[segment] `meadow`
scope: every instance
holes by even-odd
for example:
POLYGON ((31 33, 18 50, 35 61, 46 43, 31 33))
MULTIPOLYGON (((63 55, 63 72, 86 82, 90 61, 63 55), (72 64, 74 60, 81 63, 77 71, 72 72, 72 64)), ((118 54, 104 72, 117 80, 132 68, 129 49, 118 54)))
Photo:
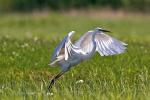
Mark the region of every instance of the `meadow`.
POLYGON ((21 99, 36 99, 40 100, 44 99, 61 100, 138 100, 148 100, 150 97, 150 15, 132 15, 107 17, 103 16, 97 16, 97 17, 85 15, 71 15, 62 13, 41 13, 36 13, 34 14, 6 14, 0 15, 0 99, 3 100, 12 99, 16 100, 21 99), (102 27, 113 32, 108 34, 118 39, 123 41, 128 44, 126 52, 122 54, 114 56, 102 57, 97 53, 89 60, 81 63, 72 69, 59 79, 52 89, 51 93, 46 93, 48 84, 50 79, 56 74, 60 71, 59 67, 51 68, 48 64, 53 51, 55 47, 60 41, 68 32, 73 30, 77 32, 73 36, 73 41, 77 40, 81 35, 89 30, 93 29, 96 27, 102 27))

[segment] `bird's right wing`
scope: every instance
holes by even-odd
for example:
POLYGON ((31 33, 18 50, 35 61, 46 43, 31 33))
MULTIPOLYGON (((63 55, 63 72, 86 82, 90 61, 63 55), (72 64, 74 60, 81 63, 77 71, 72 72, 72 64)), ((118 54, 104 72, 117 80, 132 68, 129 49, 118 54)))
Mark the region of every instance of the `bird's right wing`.
POLYGON ((65 60, 69 60, 67 59, 71 57, 71 56, 75 56, 86 55, 86 53, 79 47, 73 44, 72 43, 70 39, 70 37, 68 37, 68 39, 65 43, 65 60))
POLYGON ((71 40, 70 39, 74 32, 75 31, 70 31, 72 32, 69 32, 67 36, 64 37, 64 38, 60 43, 55 49, 55 50, 51 59, 51 63, 52 62, 56 60, 57 62, 57 59, 60 54, 62 50, 63 48, 64 50, 64 54, 63 54, 65 58, 65 60, 68 60, 69 57, 76 55, 80 55, 80 54, 84 55, 87 53, 84 52, 78 47, 72 44, 71 40))
POLYGON ((101 56, 105 56, 119 54, 124 52, 126 48, 125 45, 128 45, 124 43, 123 42, 116 39, 108 35, 103 32, 98 32, 98 34, 97 32, 95 36, 96 46, 96 51, 98 51, 99 52, 101 56))
POLYGON ((58 56, 63 48, 64 48, 65 44, 67 40, 68 36, 65 36, 61 42, 57 45, 51 58, 51 62, 55 61, 58 56))

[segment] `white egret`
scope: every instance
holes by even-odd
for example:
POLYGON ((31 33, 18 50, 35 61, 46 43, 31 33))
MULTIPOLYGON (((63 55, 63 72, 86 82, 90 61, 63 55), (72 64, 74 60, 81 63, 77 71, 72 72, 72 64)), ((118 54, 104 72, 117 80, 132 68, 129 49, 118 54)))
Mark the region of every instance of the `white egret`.
POLYGON ((74 32, 74 31, 69 32, 55 49, 55 50, 51 59, 51 61, 50 65, 53 66, 56 64, 60 66, 61 68, 61 72, 56 75, 50 82, 48 89, 49 91, 52 87, 52 86, 59 77, 61 76, 73 66, 78 64, 82 61, 91 58, 92 55, 96 52, 97 52, 102 56, 106 56, 120 54, 124 52, 126 48, 125 45, 128 45, 123 42, 116 39, 104 33, 107 32, 111 32, 106 30, 105 30, 101 28, 97 28, 95 29, 86 33, 78 40, 73 44, 71 41, 71 38, 74 32))

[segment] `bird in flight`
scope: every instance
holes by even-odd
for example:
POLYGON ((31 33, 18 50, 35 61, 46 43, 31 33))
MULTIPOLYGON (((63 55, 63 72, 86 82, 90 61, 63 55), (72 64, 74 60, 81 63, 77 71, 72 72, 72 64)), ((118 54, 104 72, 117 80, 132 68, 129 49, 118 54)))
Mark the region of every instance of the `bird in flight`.
POLYGON ((127 44, 112 37, 104 33, 109 32, 111 32, 110 31, 100 28, 96 28, 92 30, 87 32, 82 36, 81 36, 79 40, 77 40, 74 44, 71 42, 71 38, 72 36, 75 32, 73 31, 69 32, 58 45, 55 49, 51 59, 50 66, 54 66, 58 65, 61 67, 61 71, 54 77, 53 78, 50 82, 49 86, 48 87, 49 92, 50 90, 57 79, 70 69, 72 67, 75 65, 79 64, 82 61, 91 58, 94 53, 97 52, 102 56, 116 55, 119 54, 123 53, 125 51, 126 47, 125 47, 127 44))

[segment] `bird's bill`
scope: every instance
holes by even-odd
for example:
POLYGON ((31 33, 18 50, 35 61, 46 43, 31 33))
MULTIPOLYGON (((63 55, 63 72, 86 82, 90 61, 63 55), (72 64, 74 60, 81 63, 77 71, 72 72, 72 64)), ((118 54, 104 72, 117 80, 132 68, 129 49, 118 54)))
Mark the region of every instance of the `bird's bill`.
POLYGON ((103 32, 111 32, 111 31, 101 28, 98 27, 95 29, 103 32))
POLYGON ((111 31, 103 29, 101 29, 101 31, 106 32, 111 32, 111 31))

